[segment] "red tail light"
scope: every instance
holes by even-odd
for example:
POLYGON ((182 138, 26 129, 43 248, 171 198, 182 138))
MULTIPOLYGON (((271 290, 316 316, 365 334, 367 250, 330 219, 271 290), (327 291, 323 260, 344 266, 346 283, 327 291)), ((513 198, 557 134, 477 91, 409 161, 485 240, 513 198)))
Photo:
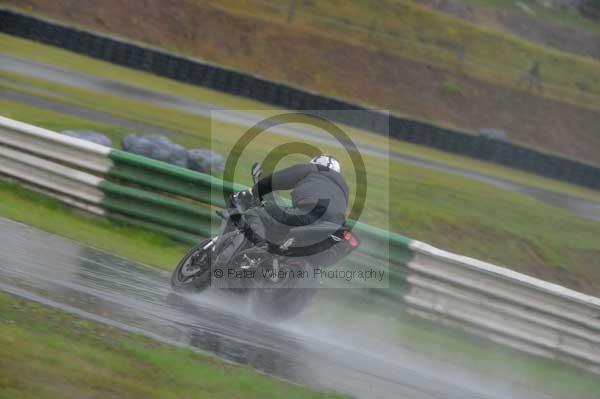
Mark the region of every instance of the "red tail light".
POLYGON ((347 230, 344 230, 343 234, 344 238, 344 239, 348 241, 351 247, 357 247, 359 244, 358 240, 347 230))

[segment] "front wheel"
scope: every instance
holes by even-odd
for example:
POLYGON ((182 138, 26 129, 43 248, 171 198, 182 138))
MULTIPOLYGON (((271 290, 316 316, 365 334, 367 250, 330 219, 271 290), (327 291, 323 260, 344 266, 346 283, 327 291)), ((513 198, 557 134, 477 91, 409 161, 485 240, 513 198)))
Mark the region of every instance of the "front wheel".
POLYGON ((174 291, 181 292, 192 292, 197 293, 202 291, 210 286, 211 278, 211 258, 210 254, 212 246, 206 246, 212 241, 209 239, 192 248, 181 260, 172 274, 171 279, 171 285, 174 291))

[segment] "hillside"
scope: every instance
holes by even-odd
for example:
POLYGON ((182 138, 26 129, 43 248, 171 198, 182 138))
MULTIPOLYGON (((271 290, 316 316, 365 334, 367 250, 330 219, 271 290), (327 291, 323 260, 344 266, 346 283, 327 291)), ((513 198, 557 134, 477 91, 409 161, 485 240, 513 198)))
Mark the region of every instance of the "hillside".
POLYGON ((422 4, 465 20, 494 27, 502 31, 514 34, 524 39, 563 51, 595 58, 600 58, 600 21, 585 17, 576 9, 567 9, 560 7, 553 7, 549 4, 544 7, 543 2, 535 0, 518 1, 514 0, 415 0, 417 4, 422 4))
POLYGON ((141 5, 119 0, 106 0, 102 2, 55 0, 2 0, 0 4, 15 6, 74 24, 130 38, 327 94, 387 109, 402 114, 474 131, 484 128, 500 128, 506 130, 511 140, 591 162, 600 163, 600 138, 597 133, 600 122, 600 63, 590 58, 584 58, 533 45, 515 37, 481 27, 405 1, 355 2, 298 2, 297 9, 289 10, 287 1, 224 1, 144 0, 141 5), (545 90, 540 92, 517 83, 535 61, 540 61, 545 90))

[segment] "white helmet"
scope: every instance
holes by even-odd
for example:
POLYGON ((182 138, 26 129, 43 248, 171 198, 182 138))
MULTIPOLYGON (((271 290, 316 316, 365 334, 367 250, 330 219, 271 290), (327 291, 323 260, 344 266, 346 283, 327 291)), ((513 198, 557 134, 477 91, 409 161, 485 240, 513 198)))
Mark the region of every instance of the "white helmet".
POLYGON ((339 162, 334 156, 326 154, 322 154, 313 158, 310 162, 310 163, 324 166, 339 173, 340 173, 341 167, 340 169, 340 164, 339 162))

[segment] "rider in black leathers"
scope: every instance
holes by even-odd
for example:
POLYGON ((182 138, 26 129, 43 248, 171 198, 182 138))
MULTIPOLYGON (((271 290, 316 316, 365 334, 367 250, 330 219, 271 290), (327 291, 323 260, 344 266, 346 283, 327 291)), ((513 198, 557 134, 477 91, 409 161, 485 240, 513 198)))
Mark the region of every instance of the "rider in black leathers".
POLYGON ((265 195, 278 190, 291 190, 292 207, 281 207, 271 202, 265 203, 265 207, 257 207, 249 210, 246 214, 246 220, 250 227, 255 247, 266 249, 268 242, 280 245, 291 227, 304 226, 324 222, 329 222, 341 226, 345 221, 348 202, 348 186, 340 171, 339 162, 332 156, 324 154, 316 157, 306 164, 298 164, 276 172, 258 181, 252 189, 251 195, 262 200, 265 195))

